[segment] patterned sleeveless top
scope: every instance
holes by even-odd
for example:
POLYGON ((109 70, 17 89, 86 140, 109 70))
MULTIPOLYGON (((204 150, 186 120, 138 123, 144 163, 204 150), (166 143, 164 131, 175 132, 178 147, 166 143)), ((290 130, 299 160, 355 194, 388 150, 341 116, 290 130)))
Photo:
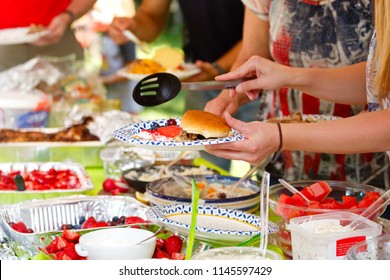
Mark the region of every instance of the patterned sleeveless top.
MULTIPOLYGON (((241 0, 258 15, 260 19, 270 22, 269 47, 274 60, 282 64, 294 67, 309 67, 332 68, 345 66, 364 61, 367 57, 371 38, 373 34, 371 0, 324 0, 320 1, 306 0, 241 0)), ((290 180, 320 179, 343 180, 362 182, 373 174, 383 160, 383 153, 377 154, 343 155, 310 153, 299 151, 283 151, 278 157, 273 159, 266 169, 274 176, 290 180)), ((280 117, 296 113, 329 115, 341 117, 348 117, 359 113, 365 107, 337 104, 316 98, 295 89, 282 88, 275 91, 264 91, 261 97, 259 116, 260 121, 273 117, 280 117)), ((380 184, 384 181, 379 179, 380 184)))

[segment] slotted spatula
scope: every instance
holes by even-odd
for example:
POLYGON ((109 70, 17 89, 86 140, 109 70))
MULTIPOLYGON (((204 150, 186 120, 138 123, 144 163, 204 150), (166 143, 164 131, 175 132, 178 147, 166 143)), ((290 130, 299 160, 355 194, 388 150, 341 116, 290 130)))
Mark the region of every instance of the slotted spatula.
POLYGON ((133 97, 136 103, 142 106, 147 106, 147 107, 160 105, 171 100, 177 96, 181 90, 219 90, 233 88, 244 81, 253 79, 253 77, 222 82, 218 81, 192 82, 181 82, 179 78, 170 73, 165 72, 162 72, 149 75, 138 82, 133 91, 133 97))

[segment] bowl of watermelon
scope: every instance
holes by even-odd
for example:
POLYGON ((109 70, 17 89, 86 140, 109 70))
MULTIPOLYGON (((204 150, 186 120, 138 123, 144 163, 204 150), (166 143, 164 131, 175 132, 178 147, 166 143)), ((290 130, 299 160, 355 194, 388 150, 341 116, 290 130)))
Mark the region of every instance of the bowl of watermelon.
MULTIPOLYGON (((278 223, 280 230, 277 239, 277 243, 283 250, 286 257, 292 257, 291 237, 290 232, 285 228, 285 224, 289 223, 290 219, 297 217, 328 213, 334 211, 347 211, 359 214, 365 210, 369 206, 384 193, 384 189, 382 189, 372 186, 358 183, 342 181, 313 181, 307 180, 305 181, 298 181, 290 182, 298 191, 309 199, 311 203, 307 203, 298 193, 293 194, 281 184, 277 184, 270 187, 270 195, 269 202, 271 210, 281 219, 278 223)), ((369 218, 374 220, 384 212, 384 207, 369 218)))

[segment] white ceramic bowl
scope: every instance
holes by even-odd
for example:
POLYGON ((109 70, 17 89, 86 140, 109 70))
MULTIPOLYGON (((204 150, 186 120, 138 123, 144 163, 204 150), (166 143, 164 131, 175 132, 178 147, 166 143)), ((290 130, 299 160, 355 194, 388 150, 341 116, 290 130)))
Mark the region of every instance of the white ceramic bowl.
POLYGON ((153 236, 153 232, 146 230, 134 228, 112 228, 108 229, 96 230, 83 235, 80 237, 79 244, 76 244, 75 248, 78 254, 90 260, 123 260, 146 259, 152 258, 155 248, 156 242, 156 238, 154 237, 140 244, 136 245, 136 243, 149 237, 153 236))
POLYGON ((203 251, 192 256, 191 260, 283 260, 282 256, 276 252, 271 250, 266 250, 266 254, 265 258, 260 255, 260 249, 257 247, 222 247, 203 251))

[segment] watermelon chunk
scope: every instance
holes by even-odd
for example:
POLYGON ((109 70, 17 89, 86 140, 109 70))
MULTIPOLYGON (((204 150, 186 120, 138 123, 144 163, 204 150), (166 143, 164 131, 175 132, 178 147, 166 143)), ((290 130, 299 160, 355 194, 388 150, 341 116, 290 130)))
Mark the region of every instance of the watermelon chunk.
POLYGON ((320 202, 326 199, 326 198, 330 193, 332 190, 332 189, 328 183, 324 181, 320 181, 311 185, 308 187, 312 193, 313 194, 313 198, 311 200, 319 201, 320 202))

